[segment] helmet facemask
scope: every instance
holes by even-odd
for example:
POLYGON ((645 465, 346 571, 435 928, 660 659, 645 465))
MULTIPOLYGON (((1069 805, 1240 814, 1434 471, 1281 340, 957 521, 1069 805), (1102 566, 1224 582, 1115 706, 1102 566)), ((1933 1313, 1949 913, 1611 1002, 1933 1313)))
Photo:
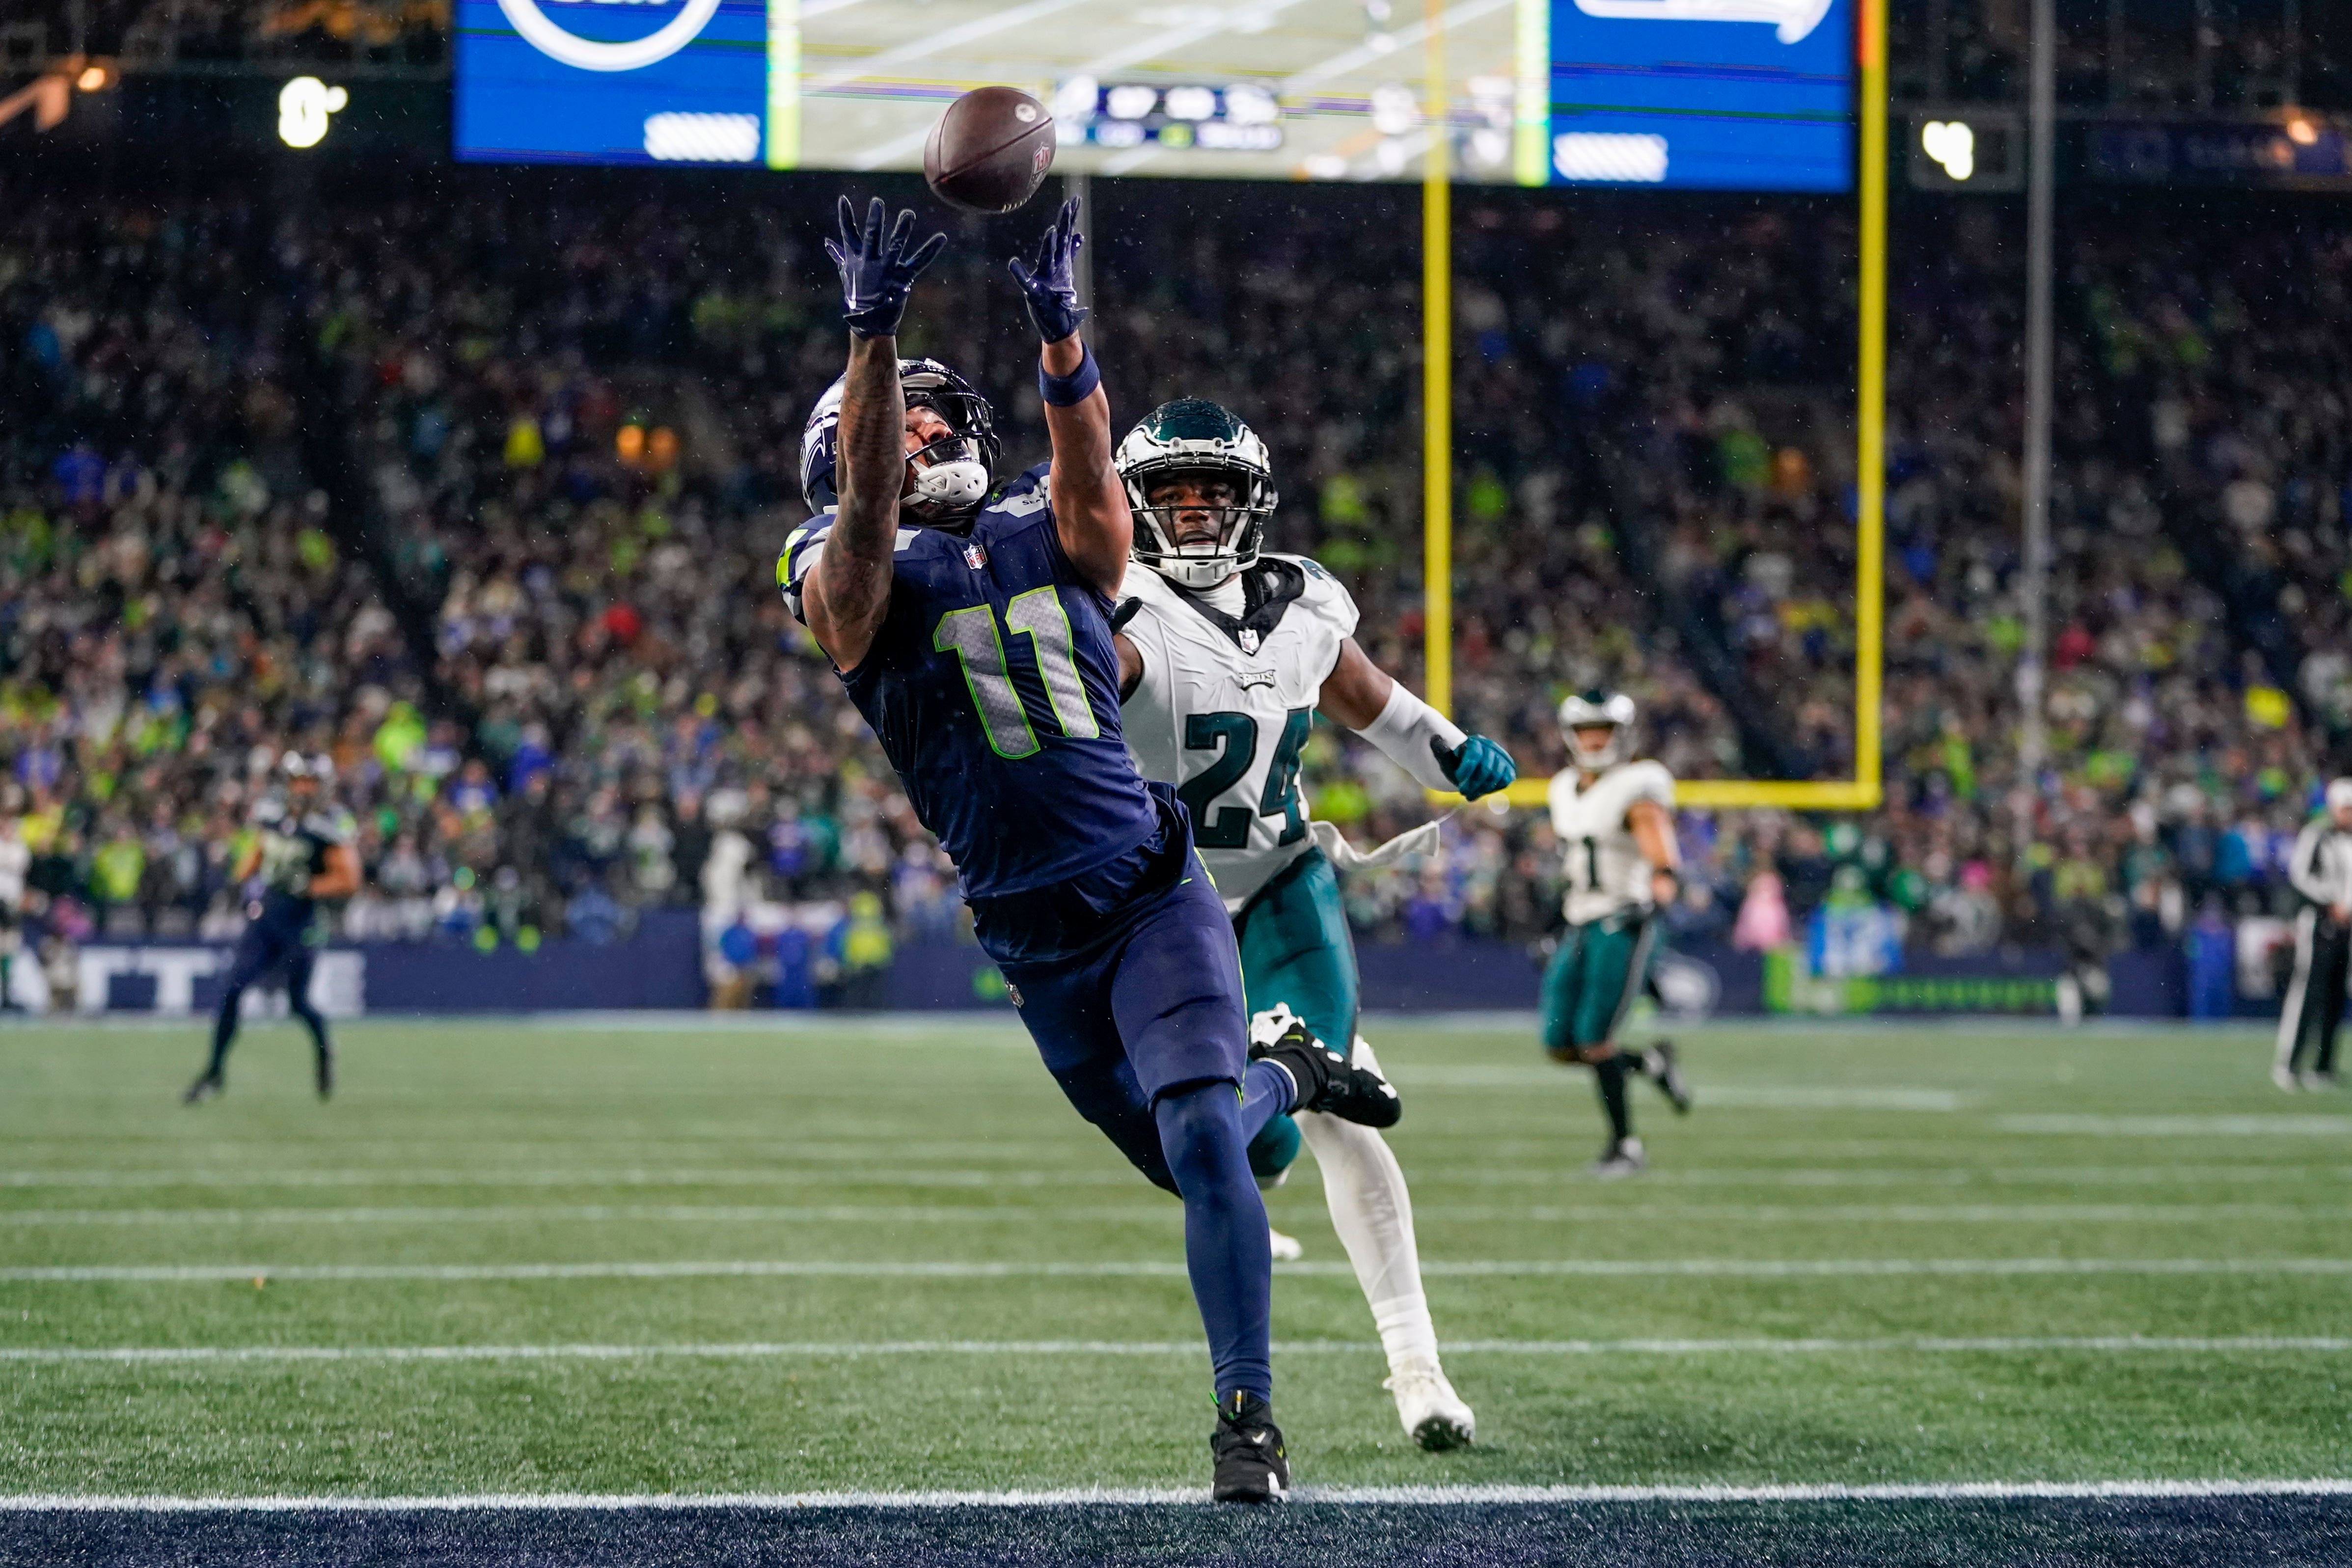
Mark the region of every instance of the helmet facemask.
POLYGON ((908 454, 907 460, 913 482, 902 494, 901 510, 919 522, 937 525, 971 515, 987 495, 993 476, 985 442, 992 435, 985 403, 940 389, 908 393, 908 406, 930 408, 950 429, 908 454))
POLYGON ((1213 588, 1257 561, 1276 499, 1266 479, 1241 465, 1206 462, 1188 454, 1180 458, 1138 466, 1122 475, 1135 520, 1134 559, 1179 584, 1191 589, 1213 588), (1189 479, 1208 500, 1152 503, 1150 494, 1189 479), (1185 539, 1185 521, 1204 512, 1214 528, 1212 536, 1185 539))
POLYGON ((1212 589, 1258 561, 1267 521, 1277 506, 1269 455, 1263 440, 1233 413, 1213 402, 1186 398, 1160 405, 1120 441, 1112 458, 1125 488, 1135 521, 1131 557, 1183 588, 1212 589), (1188 478, 1205 492, 1212 483, 1230 489, 1231 503, 1214 506, 1152 504, 1150 491, 1188 478), (1205 510, 1213 515, 1214 535, 1180 543, 1179 515, 1205 510))

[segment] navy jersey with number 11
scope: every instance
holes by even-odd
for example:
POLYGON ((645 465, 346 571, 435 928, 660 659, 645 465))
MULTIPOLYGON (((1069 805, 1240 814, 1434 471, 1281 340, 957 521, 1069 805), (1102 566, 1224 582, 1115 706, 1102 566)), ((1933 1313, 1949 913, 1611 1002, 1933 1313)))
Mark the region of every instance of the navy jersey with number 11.
MULTIPOLYGON (((842 679, 853 701, 875 731, 920 818, 953 858, 968 900, 1025 891, 1075 878, 1138 847, 1158 827, 1159 809, 1136 770, 1120 731, 1118 667, 1104 597, 1080 575, 1059 545, 1042 464, 1013 481, 980 512, 968 534, 902 527, 897 533, 890 605, 866 657, 842 679)), ((790 536, 777 572, 789 607, 803 620, 803 587, 833 528, 826 512, 790 536)))

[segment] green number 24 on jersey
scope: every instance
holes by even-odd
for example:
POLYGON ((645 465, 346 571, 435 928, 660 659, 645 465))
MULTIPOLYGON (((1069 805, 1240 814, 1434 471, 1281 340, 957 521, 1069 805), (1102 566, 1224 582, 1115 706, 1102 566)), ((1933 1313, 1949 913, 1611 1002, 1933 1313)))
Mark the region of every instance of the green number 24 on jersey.
POLYGON ((1197 712, 1185 715, 1184 740, 1186 751, 1217 752, 1216 761, 1181 785, 1178 794, 1193 819, 1196 843, 1202 848, 1236 849, 1246 847, 1252 816, 1286 818, 1276 842, 1284 847, 1297 842, 1307 833, 1307 821, 1297 785, 1301 752, 1311 730, 1312 709, 1289 710, 1255 805, 1216 805, 1220 797, 1248 774, 1260 743, 1258 722, 1248 714, 1228 711, 1197 712))

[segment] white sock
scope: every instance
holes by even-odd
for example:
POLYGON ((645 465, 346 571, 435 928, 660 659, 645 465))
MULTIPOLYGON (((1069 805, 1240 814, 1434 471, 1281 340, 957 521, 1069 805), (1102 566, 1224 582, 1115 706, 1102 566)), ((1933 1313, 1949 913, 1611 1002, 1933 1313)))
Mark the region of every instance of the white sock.
MULTIPOLYGON (((1371 1310, 1392 1371, 1408 1360, 1437 1360, 1437 1342, 1420 1274, 1410 1195, 1398 1161, 1376 1131, 1320 1113, 1301 1113, 1296 1120, 1320 1168, 1332 1224, 1349 1256, 1371 1310)), ((1378 1069, 1360 1038, 1356 1045, 1356 1060, 1378 1069)))

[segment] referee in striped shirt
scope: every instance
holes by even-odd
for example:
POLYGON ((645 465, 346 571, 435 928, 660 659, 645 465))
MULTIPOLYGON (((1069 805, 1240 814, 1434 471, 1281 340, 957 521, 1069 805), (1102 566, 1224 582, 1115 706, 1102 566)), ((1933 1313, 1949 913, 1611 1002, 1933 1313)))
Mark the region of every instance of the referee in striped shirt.
POLYGON ((2284 1091, 2335 1086, 2336 1036, 2352 973, 2352 776, 2332 780, 2326 790, 2326 812, 2303 827, 2293 850, 2290 871, 2293 886, 2308 900, 2295 921, 2295 963, 2280 1023, 2272 1079, 2284 1091))

